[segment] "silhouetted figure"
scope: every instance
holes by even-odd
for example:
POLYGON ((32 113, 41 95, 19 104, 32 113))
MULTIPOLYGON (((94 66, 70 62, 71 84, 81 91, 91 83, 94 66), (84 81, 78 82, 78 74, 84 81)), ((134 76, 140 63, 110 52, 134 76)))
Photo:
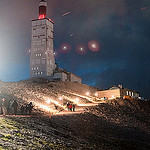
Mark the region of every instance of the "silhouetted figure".
POLYGON ((17 114, 17 110, 18 104, 16 100, 14 100, 12 104, 12 105, 14 112, 13 114, 16 115, 17 114))
POLYGON ((66 104, 69 111, 69 107, 70 103, 68 101, 67 104, 66 104))
POLYGON ((71 104, 68 106, 70 111, 72 111, 72 104, 71 104))
POLYGON ((28 110, 30 115, 31 114, 33 107, 33 105, 31 101, 28 105, 28 110))
POLYGON ((2 99, 0 99, 0 116, 2 113, 2 99))
POLYGON ((24 115, 25 111, 25 106, 23 105, 21 105, 20 111, 21 109, 21 114, 24 115))
POLYGON ((52 118, 53 112, 52 114, 49 110, 49 121, 50 123, 52 118))
POLYGON ((28 109, 28 104, 26 104, 25 109, 26 110, 24 110, 26 115, 27 115, 29 110, 28 109))
POLYGON ((4 115, 6 115, 7 109, 6 110, 7 104, 7 102, 4 97, 2 100, 1 106, 2 105, 3 116, 4 115))
POLYGON ((74 112, 75 110, 75 104, 72 104, 72 108, 74 112))
POLYGON ((13 114, 13 106, 12 106, 14 101, 12 99, 9 104, 9 114, 13 114))
POLYGON ((55 104, 54 106, 57 111, 58 107, 57 104, 56 106, 55 104))
POLYGON ((10 99, 7 103, 7 114, 11 114, 11 105, 12 101, 10 99))

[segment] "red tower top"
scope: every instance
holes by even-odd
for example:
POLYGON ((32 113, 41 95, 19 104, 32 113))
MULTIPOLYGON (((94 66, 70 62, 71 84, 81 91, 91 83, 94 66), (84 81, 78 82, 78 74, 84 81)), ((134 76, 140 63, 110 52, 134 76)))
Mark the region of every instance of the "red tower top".
POLYGON ((39 19, 41 19, 46 18, 47 12, 47 4, 45 0, 41 0, 39 3, 39 19))

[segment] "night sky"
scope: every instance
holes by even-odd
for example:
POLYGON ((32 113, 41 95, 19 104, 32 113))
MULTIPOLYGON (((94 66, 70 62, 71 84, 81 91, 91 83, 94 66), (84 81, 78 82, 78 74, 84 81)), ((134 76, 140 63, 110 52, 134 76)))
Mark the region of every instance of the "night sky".
MULTIPOLYGON (((47 16, 55 22, 54 27, 54 48, 57 53, 56 61, 59 65, 61 67, 82 77, 83 83, 101 88, 106 89, 113 85, 121 84, 126 88, 133 89, 140 92, 140 94, 146 98, 150 98, 150 0, 47 0, 48 6, 48 14, 47 16), (88 44, 91 40, 99 43, 100 47, 98 51, 94 52, 89 49, 88 44), (68 43, 70 46, 70 51, 67 53, 60 52, 60 48, 64 43, 68 43), (87 52, 82 54, 81 54, 76 51, 81 44, 87 52)), ((30 56, 29 52, 31 45, 31 19, 38 18, 38 0, 0 0, 0 75, 0 79, 4 81, 17 81, 29 78, 29 60, 30 56)))

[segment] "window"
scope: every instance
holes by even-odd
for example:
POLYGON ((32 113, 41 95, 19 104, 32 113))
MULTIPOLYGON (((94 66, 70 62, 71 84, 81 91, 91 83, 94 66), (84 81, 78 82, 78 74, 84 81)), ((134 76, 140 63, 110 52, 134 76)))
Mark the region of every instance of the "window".
POLYGON ((36 54, 36 56, 42 56, 42 54, 36 54))
POLYGON ((128 95, 129 95, 127 90, 126 93, 128 95))

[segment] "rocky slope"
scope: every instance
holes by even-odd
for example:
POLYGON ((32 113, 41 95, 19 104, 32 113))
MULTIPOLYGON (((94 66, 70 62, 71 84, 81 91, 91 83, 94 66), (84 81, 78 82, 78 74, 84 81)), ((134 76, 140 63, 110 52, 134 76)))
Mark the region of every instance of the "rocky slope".
MULTIPOLYGON (((101 103, 96 106, 86 107, 82 113, 78 114, 73 113, 64 115, 53 115, 50 121, 47 115, 37 114, 37 111, 35 111, 33 116, 10 116, 0 117, 0 149, 11 149, 28 150, 32 149, 39 150, 49 150, 53 149, 58 150, 69 150, 73 149, 84 150, 88 149, 95 150, 131 150, 150 150, 150 101, 128 100, 109 100, 104 103, 101 103)), ((21 83, 22 87, 20 92, 20 87, 15 87, 15 90, 18 90, 16 97, 24 88, 29 89, 29 83, 21 83)), ((32 84, 32 89, 36 91, 40 86, 40 84, 32 84)), ((22 93, 23 98, 25 95, 32 96, 32 94, 22 93)), ((8 88, 8 97, 11 97, 10 92, 8 88)), ((41 91, 39 92, 45 94, 45 91, 41 91)), ((41 87, 45 87, 42 82, 41 87)), ((82 99, 88 101, 88 99, 84 98, 82 99)), ((68 91, 64 88, 65 93, 68 91)), ((6 86, 4 87, 0 89, 4 89, 6 86)), ((57 90, 54 91, 59 93, 57 90)), ((67 97, 74 95, 72 94, 67 97)), ((9 82, 9 87, 11 86, 9 82)), ((50 91, 52 91, 53 87, 50 91)))

